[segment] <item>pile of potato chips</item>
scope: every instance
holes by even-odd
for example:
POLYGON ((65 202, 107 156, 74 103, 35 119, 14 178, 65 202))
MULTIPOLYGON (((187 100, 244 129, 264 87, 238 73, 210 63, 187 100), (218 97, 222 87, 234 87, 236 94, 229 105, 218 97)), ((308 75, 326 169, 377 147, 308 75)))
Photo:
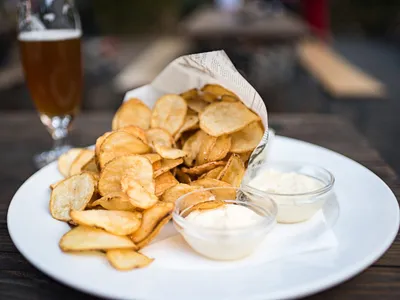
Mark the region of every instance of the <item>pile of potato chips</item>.
POLYGON ((105 254, 112 266, 120 270, 128 270, 149 265, 153 260, 138 252, 152 241, 171 217, 175 201, 184 194, 203 188, 239 186, 245 171, 245 167, 251 153, 261 140, 264 130, 259 116, 246 107, 235 94, 221 86, 208 84, 199 90, 192 89, 179 95, 169 94, 160 97, 151 111, 140 99, 130 99, 122 104, 114 116, 112 123, 112 131, 105 133, 97 139, 94 150, 73 148, 58 159, 59 172, 66 178, 51 185, 50 212, 55 219, 70 223, 74 227, 60 239, 60 248, 67 252, 95 250, 105 254))

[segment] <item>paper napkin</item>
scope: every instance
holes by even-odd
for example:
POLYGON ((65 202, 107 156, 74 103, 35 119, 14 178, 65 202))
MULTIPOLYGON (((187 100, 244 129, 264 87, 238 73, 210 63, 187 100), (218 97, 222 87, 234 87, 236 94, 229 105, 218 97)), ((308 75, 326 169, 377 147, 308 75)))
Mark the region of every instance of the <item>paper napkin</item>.
POLYGON ((180 235, 174 228, 172 224, 168 224, 154 242, 143 250, 143 253, 156 259, 154 264, 161 267, 166 267, 174 269, 188 269, 192 270, 199 269, 233 268, 246 266, 263 263, 293 256, 304 253, 315 251, 321 251, 334 248, 338 245, 338 243, 334 233, 326 221, 323 213, 321 210, 309 220, 305 222, 294 224, 277 224, 274 229, 267 234, 265 239, 253 254, 243 259, 235 261, 217 261, 206 258, 195 252, 186 243, 180 235))

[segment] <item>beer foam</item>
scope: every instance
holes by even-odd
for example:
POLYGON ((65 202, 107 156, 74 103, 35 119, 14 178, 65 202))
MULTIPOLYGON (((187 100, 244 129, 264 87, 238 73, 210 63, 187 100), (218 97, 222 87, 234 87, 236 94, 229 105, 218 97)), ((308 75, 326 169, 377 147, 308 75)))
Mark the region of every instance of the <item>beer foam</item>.
POLYGON ((59 29, 61 30, 43 30, 24 32, 19 33, 18 38, 19 41, 58 41, 71 39, 80 38, 82 34, 82 30, 80 30, 59 29))

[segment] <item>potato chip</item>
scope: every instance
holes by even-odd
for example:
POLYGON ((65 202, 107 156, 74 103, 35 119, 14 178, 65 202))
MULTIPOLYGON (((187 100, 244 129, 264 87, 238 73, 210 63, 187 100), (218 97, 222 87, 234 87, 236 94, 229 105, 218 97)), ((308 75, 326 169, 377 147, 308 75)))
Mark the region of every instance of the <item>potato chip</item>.
POLYGON ((206 157, 206 162, 221 160, 227 155, 231 146, 231 137, 227 135, 223 135, 218 137, 213 148, 208 154, 206 157))
POLYGON ((70 214, 72 221, 79 225, 93 226, 99 228, 101 228, 112 234, 117 235, 127 235, 131 234, 140 228, 141 220, 136 217, 136 214, 128 211, 108 210, 87 210, 85 211, 71 211, 70 214))
POLYGON ((222 170, 223 170, 224 166, 220 166, 218 167, 217 167, 211 170, 206 173, 205 173, 198 179, 207 178, 216 179, 222 170))
POLYGON ((138 248, 141 249, 150 243, 159 233, 164 226, 170 221, 172 217, 171 215, 168 215, 162 219, 156 226, 150 234, 144 239, 138 243, 137 244, 138 248))
POLYGON ((225 135, 218 137, 214 137, 204 133, 204 137, 200 147, 199 152, 196 158, 196 164, 201 165, 206 163, 223 159, 229 151, 231 146, 231 139, 229 135, 225 135))
POLYGON ((180 210, 181 215, 185 215, 185 212, 190 208, 197 204, 215 200, 216 199, 214 194, 209 191, 205 190, 204 191, 202 187, 198 187, 197 191, 186 195, 182 198, 181 199, 179 204, 180 210))
POLYGON ((120 128, 132 125, 137 126, 145 130, 147 130, 150 126, 151 115, 152 113, 150 109, 140 100, 135 98, 133 98, 124 102, 120 107, 116 113, 112 121, 112 129, 116 130, 120 128))
POLYGON ((120 182, 122 191, 130 198, 131 204, 137 207, 144 209, 148 208, 154 205, 159 199, 155 196, 155 183, 153 177, 153 169, 152 165, 149 160, 143 157, 140 157, 140 160, 137 160, 136 166, 125 170, 121 178, 120 182))
POLYGON ((219 201, 230 200, 235 200, 236 198, 236 190, 232 189, 232 185, 226 182, 215 179, 207 178, 203 178, 192 182, 192 185, 201 186, 205 188, 222 188, 220 189, 214 189, 209 191, 215 196, 215 200, 221 200, 219 201))
POLYGON ((213 149, 216 143, 217 137, 214 137, 209 135, 205 133, 203 133, 203 134, 198 153, 196 157, 196 165, 201 165, 207 162, 208 162, 208 156, 213 149))
POLYGON ((155 145, 156 152, 163 158, 166 159, 176 159, 184 157, 187 155, 185 151, 178 149, 168 147, 160 145, 155 145))
POLYGON ((214 136, 219 136, 232 133, 241 130, 249 124, 258 120, 259 120, 259 117, 240 102, 217 102, 209 105, 200 115, 200 128, 208 134, 214 136))
POLYGON ((128 155, 116 158, 108 163, 101 172, 99 180, 98 187, 100 195, 105 196, 109 194, 122 191, 121 186, 121 181, 122 177, 128 169, 133 169, 132 172, 137 171, 134 173, 140 174, 147 180, 148 176, 153 176, 153 169, 152 165, 148 159, 139 155, 128 155))
POLYGON ((162 158, 159 154, 155 153, 150 153, 148 154, 142 154, 141 156, 146 158, 153 164, 162 160, 162 158))
POLYGON ((203 93, 203 99, 208 102, 213 102, 219 100, 222 96, 227 95, 228 95, 232 97, 239 98, 236 94, 220 85, 216 84, 205 84, 201 90, 203 93))
POLYGON ((153 169, 154 175, 156 171, 160 169, 162 165, 161 161, 157 161, 152 164, 153 168, 153 169))
POLYGON ((247 151, 249 152, 239 153, 238 154, 243 162, 246 164, 248 161, 253 151, 247 151))
POLYGON ((71 228, 76 226, 79 225, 74 222, 75 221, 70 220, 66 222, 70 225, 71 228))
POLYGON ((199 127, 198 122, 199 124, 199 119, 197 115, 191 115, 187 114, 185 118, 184 123, 182 126, 174 136, 174 140, 175 142, 179 140, 183 133, 184 132, 195 129, 198 129, 199 127))
POLYGON ((136 137, 140 139, 143 143, 148 144, 148 140, 147 139, 145 130, 144 130, 141 128, 140 127, 131 125, 132 126, 121 127, 123 128, 118 129, 118 131, 123 131, 135 136, 136 137))
POLYGON ((241 183, 243 175, 244 175, 245 171, 244 163, 243 162, 237 154, 232 154, 224 169, 222 170, 217 179, 228 183, 235 187, 239 187, 241 183))
POLYGON ((212 93, 208 92, 203 92, 201 95, 202 100, 208 103, 211 103, 219 100, 219 97, 216 95, 212 93))
POLYGON ((198 94, 198 90, 195 88, 188 90, 180 94, 180 95, 183 99, 187 101, 188 100, 192 98, 197 96, 198 94))
POLYGON ((155 179, 155 194, 158 198, 159 197, 168 189, 178 184, 179 183, 175 178, 171 172, 166 172, 159 176, 155 179))
POLYGON ((149 208, 144 211, 141 223, 140 228, 131 235, 131 239, 136 243, 138 243, 145 239, 154 229, 158 223, 172 212, 174 208, 174 204, 170 202, 159 202, 150 208, 149 208))
POLYGON ((186 100, 188 107, 189 108, 198 113, 200 113, 204 111, 205 109, 209 104, 208 102, 204 101, 202 97, 196 97, 186 100))
POLYGON ((68 221, 71 220, 70 215, 70 210, 83 210, 89 202, 95 192, 96 182, 92 175, 85 173, 73 175, 55 186, 51 193, 50 200, 50 211, 53 218, 64 221, 68 221))
POLYGON ((263 136, 263 130, 259 122, 253 122, 241 130, 231 134, 232 139, 232 143, 231 147, 230 152, 237 153, 243 153, 248 152, 254 150, 261 140, 263 136))
POLYGON ((86 164, 82 166, 81 170, 85 172, 91 172, 97 174, 99 172, 94 155, 86 164))
POLYGON ((224 188, 220 188, 212 190, 211 193, 215 196, 215 200, 219 201, 223 201, 230 200, 230 201, 238 199, 237 198, 237 191, 231 187, 228 187, 224 188))
POLYGON ((149 144, 153 149, 155 152, 155 145, 160 145, 168 147, 172 147, 174 143, 173 137, 172 136, 167 130, 160 128, 152 128, 146 131, 146 136, 148 140, 149 144))
POLYGON ((189 175, 185 173, 179 168, 175 168, 176 172, 176 177, 180 183, 190 184, 191 183, 191 179, 189 175))
MULTIPOLYGON (((91 175, 93 175, 91 176, 95 179, 96 183, 97 183, 98 183, 99 177, 100 176, 99 172, 88 171, 84 171, 82 172, 87 173, 91 175)), ((97 184, 96 185, 96 190, 97 188, 97 184)))
POLYGON ((161 161, 161 165, 160 168, 155 171, 154 172, 154 178, 155 178, 168 171, 174 168, 183 163, 183 159, 181 158, 177 158, 179 159, 164 159, 161 161))
POLYGON ((133 242, 133 241, 126 236, 120 236, 114 235, 105 231, 105 230, 92 227, 82 226, 82 225, 74 228, 62 236, 59 245, 62 251, 73 251, 96 250, 121 249, 137 249, 137 246, 133 242))
POLYGON ((204 179, 199 179, 195 181, 194 181, 190 184, 196 186, 201 186, 205 188, 224 187, 232 187, 229 183, 215 179, 209 178, 202 178, 204 179))
POLYGON ((138 268, 142 268, 147 266, 155 260, 133 250, 127 249, 116 249, 107 251, 106 256, 111 265, 117 270, 126 271, 138 268))
POLYGON ((133 179, 125 180, 128 177, 123 177, 121 181, 122 190, 129 198, 132 205, 142 209, 146 209, 152 207, 158 200, 154 193, 149 192, 149 190, 145 188, 145 186, 138 181, 133 179))
POLYGON ((171 148, 175 144, 172 137, 166 130, 159 128, 152 128, 147 131, 147 135, 150 145, 154 151, 156 151, 162 158, 173 159, 179 158, 185 156, 186 154, 183 150, 171 148))
POLYGON ((203 142, 206 137, 206 134, 202 131, 200 130, 187 139, 182 148, 183 152, 184 150, 187 155, 184 159, 185 164, 189 167, 193 166, 194 163, 193 163, 196 158, 197 157, 200 150, 200 148, 203 142))
POLYGON ((101 136, 96 139, 95 148, 95 155, 96 163, 98 166, 99 169, 99 158, 100 154, 101 146, 104 141, 112 132, 110 131, 105 133, 101 136))
POLYGON ((176 141, 176 147, 182 149, 186 141, 198 131, 197 129, 193 130, 192 130, 184 132, 182 134, 178 141, 176 141))
POLYGON ((128 196, 121 192, 117 193, 112 193, 105 196, 92 202, 89 207, 93 207, 100 206, 104 208, 104 209, 111 210, 132 211, 136 209, 131 203, 128 197, 128 196))
POLYGON ((222 166, 227 164, 227 162, 223 161, 212 161, 214 162, 210 162, 200 165, 190 168, 188 168, 182 167, 182 171, 190 175, 200 175, 213 169, 219 166, 222 166))
POLYGON ((123 131, 118 131, 109 135, 104 141, 101 146, 99 158, 99 162, 101 169, 109 162, 115 158, 126 155, 135 154, 143 154, 151 151, 151 148, 141 140, 135 136, 123 131))
POLYGON ((77 157, 83 149, 79 148, 73 148, 62 154, 58 159, 58 169, 60 172, 64 177, 68 177, 69 175, 69 171, 73 162, 77 157))
POLYGON ((141 212, 137 211, 132 212, 134 213, 139 220, 141 220, 143 216, 141 212))
POLYGON ((60 183, 66 179, 62 179, 50 185, 49 188, 52 190, 60 183))
POLYGON ((230 95, 224 95, 221 97, 221 101, 224 102, 235 102, 240 101, 237 97, 230 95))
POLYGON ((165 191, 161 198, 162 201, 175 203, 176 200, 183 195, 199 189, 202 187, 188 185, 188 184, 179 183, 173 187, 165 191))
POLYGON ((137 161, 137 165, 135 167, 127 169, 125 171, 121 178, 121 186, 124 191, 124 185, 129 186, 131 180, 135 180, 141 185, 149 192, 153 194, 155 193, 155 183, 153 178, 152 165, 149 161, 141 157, 141 159, 137 161))
POLYGON ((197 210, 198 211, 210 210, 223 207, 225 204, 225 202, 224 201, 216 200, 212 200, 210 201, 206 201, 198 203, 189 208, 182 213, 182 216, 185 217, 189 215, 192 212, 197 210))
POLYGON ((94 156, 94 151, 92 150, 86 149, 82 149, 79 154, 72 163, 69 172, 69 176, 75 175, 81 173, 82 171, 83 166, 89 162, 94 156))
POLYGON ((154 106, 151 118, 151 127, 154 128, 160 127, 168 131, 172 135, 176 134, 180 128, 184 123, 185 118, 187 111, 187 106, 186 102, 183 98, 178 95, 172 94, 167 94, 158 99, 154 106))

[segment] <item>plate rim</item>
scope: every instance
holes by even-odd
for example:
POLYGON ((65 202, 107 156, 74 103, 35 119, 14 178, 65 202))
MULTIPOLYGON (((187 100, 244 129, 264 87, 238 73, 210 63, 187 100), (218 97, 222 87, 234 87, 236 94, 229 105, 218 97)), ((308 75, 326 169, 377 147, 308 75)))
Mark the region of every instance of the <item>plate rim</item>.
MULTIPOLYGON (((338 272, 336 272, 318 280, 313 280, 308 284, 303 287, 296 288, 295 290, 278 291, 272 292, 273 299, 278 298, 292 299, 312 295, 336 286, 352 278, 371 266, 376 261, 389 249, 398 234, 400 227, 400 215, 399 204, 396 196, 388 185, 376 174, 365 166, 354 160, 342 154, 321 146, 301 140, 276 134, 276 139, 287 140, 296 143, 304 144, 308 146, 319 148, 320 150, 327 151, 332 155, 341 157, 358 165, 368 172, 372 174, 388 189, 395 200, 390 202, 397 208, 392 231, 386 234, 386 238, 384 243, 380 243, 379 251, 375 251, 372 255, 365 256, 355 264, 352 264, 353 267, 345 268, 338 272)), ((42 266, 41 263, 33 262, 29 259, 29 255, 26 255, 26 251, 15 242, 15 237, 11 231, 9 225, 7 228, 10 238, 17 249, 28 262, 37 269, 54 280, 61 283, 67 287, 83 292, 87 294, 110 298, 115 298, 115 296, 107 292, 96 290, 82 286, 77 286, 63 278, 46 271, 46 267, 42 266)), ((14 201, 17 197, 21 189, 21 187, 38 176, 40 176, 40 173, 57 162, 54 162, 37 171, 21 184, 10 202, 7 212, 7 225, 9 224, 10 215, 10 211, 14 201)), ((259 299, 265 299, 265 297, 261 298, 254 295, 253 297, 249 298, 254 300, 259 299)), ((266 298, 270 299, 269 294, 266 298)))

